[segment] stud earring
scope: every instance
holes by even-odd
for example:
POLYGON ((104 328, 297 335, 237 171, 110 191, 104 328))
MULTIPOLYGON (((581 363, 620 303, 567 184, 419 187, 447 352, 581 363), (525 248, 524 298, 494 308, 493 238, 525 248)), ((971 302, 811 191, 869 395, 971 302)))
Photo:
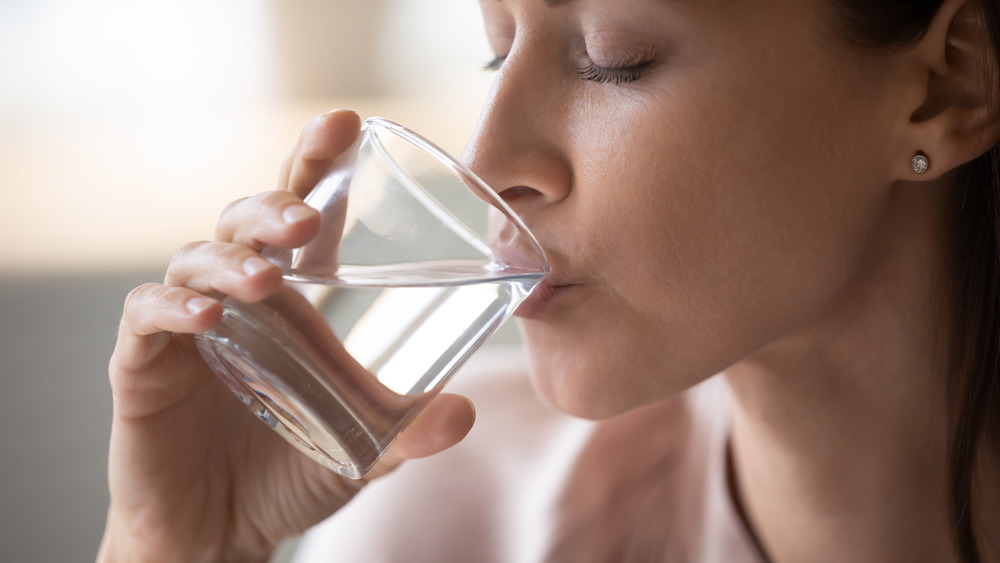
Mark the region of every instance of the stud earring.
POLYGON ((914 172, 918 174, 922 174, 928 169, 929 165, 929 160, 927 156, 922 153, 918 153, 918 154, 914 156, 911 162, 911 167, 914 172))

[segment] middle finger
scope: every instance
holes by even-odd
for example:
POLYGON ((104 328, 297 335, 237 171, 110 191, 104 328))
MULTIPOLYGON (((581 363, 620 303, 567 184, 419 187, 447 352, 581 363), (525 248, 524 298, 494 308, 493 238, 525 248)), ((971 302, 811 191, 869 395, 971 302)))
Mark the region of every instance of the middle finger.
POLYGON ((220 242, 199 242, 186 245, 178 251, 167 270, 165 286, 183 286, 204 294, 219 294, 230 295, 241 301, 248 302, 256 302, 270 295, 281 283, 281 270, 247 246, 237 244, 220 242))
POLYGON ((284 248, 294 248, 305 244, 318 232, 320 221, 319 213, 304 203, 300 198, 289 192, 281 191, 269 191, 233 202, 223 210, 216 228, 215 240, 240 244, 259 250, 267 246, 276 246, 284 248))

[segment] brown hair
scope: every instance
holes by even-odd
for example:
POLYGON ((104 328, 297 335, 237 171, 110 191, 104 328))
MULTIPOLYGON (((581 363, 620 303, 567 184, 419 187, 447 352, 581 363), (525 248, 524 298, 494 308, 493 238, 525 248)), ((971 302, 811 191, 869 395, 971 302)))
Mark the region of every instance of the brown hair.
MULTIPOLYGON (((1000 408, 1000 251, 1000 145, 995 145, 983 155, 963 167, 960 176, 965 182, 954 194, 955 225, 952 280, 955 295, 950 376, 948 380, 949 435, 948 450, 948 484, 949 515, 955 549, 961 561, 979 563, 982 559, 976 537, 975 502, 974 492, 979 448, 985 443, 1000 440, 1000 419, 989 419, 990 411, 1000 408)), ((850 39, 863 45, 874 47, 895 47, 917 41, 928 28, 944 0, 836 0, 850 39)), ((994 65, 1000 63, 1000 0, 972 0, 978 2, 979 15, 988 30, 994 65)), ((1000 92, 1000 69, 994 69, 993 79, 997 80, 996 89, 1000 92)))

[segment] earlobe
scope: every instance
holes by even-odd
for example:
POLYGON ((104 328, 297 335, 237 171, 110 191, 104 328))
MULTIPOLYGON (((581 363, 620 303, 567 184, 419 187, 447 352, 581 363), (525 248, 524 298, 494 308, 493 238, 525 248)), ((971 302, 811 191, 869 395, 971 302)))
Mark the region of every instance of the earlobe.
POLYGON ((996 58, 982 13, 975 0, 945 0, 927 31, 910 53, 908 64, 915 65, 913 88, 923 89, 919 105, 913 109, 904 125, 894 176, 900 179, 931 179, 936 178, 982 155, 1000 141, 1000 96, 997 79, 996 58), (918 153, 926 158, 928 165, 919 172, 915 157, 918 153))

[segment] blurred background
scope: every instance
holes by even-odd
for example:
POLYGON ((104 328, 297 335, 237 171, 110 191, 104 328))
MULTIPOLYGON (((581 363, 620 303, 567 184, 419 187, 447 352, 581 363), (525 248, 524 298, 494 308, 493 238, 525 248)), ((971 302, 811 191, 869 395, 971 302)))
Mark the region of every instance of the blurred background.
POLYGON ((408 125, 456 155, 472 131, 491 76, 479 70, 491 58, 475 0, 21 0, 0 0, 0 241, 0 376, 4 385, 0 400, 0 540, 7 561, 92 561, 98 547, 107 506, 106 455, 112 408, 106 370, 125 294, 140 282, 161 280, 170 255, 185 241, 210 238, 220 209, 231 200, 273 188, 280 163, 308 118, 337 107, 353 107, 363 116, 380 115, 408 125))

